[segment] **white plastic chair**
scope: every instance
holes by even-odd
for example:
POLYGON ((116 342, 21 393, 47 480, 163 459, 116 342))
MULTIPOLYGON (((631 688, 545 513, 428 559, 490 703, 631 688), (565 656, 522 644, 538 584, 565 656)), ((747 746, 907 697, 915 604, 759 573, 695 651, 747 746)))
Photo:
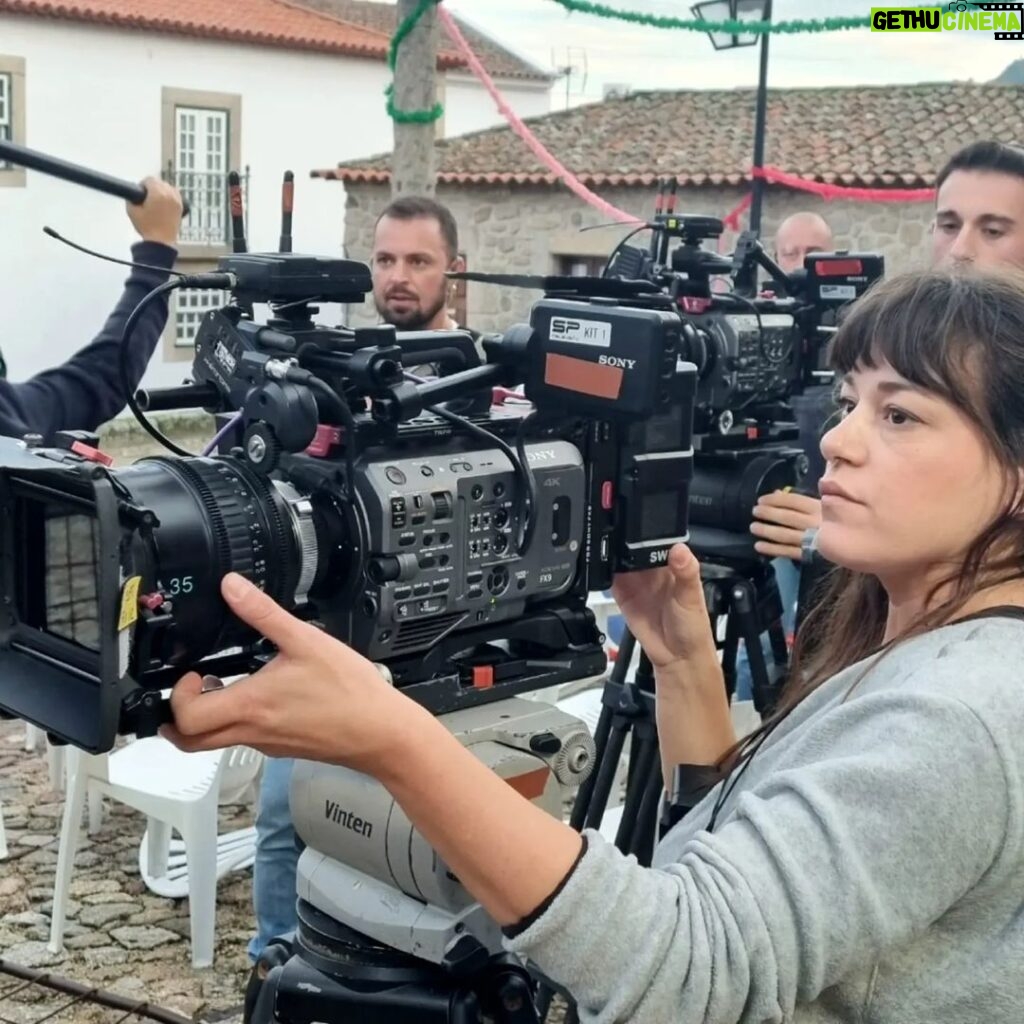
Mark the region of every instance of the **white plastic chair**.
MULTIPOLYGON (((168 837, 170 830, 165 823, 149 819, 150 824, 143 836, 139 849, 139 873, 149 890, 155 894, 170 899, 180 899, 190 895, 190 884, 188 870, 188 854, 183 840, 168 837), (151 844, 151 830, 155 839, 151 844)), ((217 840, 217 859, 216 876, 218 880, 231 871, 242 870, 252 866, 255 856, 255 827, 249 827, 218 835, 217 840)))
MULTIPOLYGON (((108 755, 91 756, 75 748, 67 748, 67 788, 56 873, 49 949, 56 954, 62 950, 68 893, 85 801, 106 796, 147 814, 147 829, 140 850, 140 868, 145 883, 156 893, 174 898, 189 895, 192 966, 205 968, 213 963, 217 881, 226 873, 250 862, 256 845, 254 828, 218 836, 218 804, 235 801, 252 785, 262 765, 262 754, 244 746, 187 755, 159 736, 138 740, 108 755), (170 842, 172 828, 182 836, 176 850, 170 842)), ((90 813, 91 824, 97 824, 98 814, 90 813)))
MULTIPOLYGON (((146 829, 139 847, 139 871, 148 889, 158 895, 174 899, 188 897, 190 890, 187 847, 185 840, 171 838, 172 823, 149 815, 146 829)), ((262 755, 248 747, 235 747, 219 752, 225 755, 220 766, 221 772, 218 791, 218 805, 231 804, 255 799, 257 778, 262 762, 262 755)), ((251 826, 217 836, 217 880, 233 870, 242 870, 252 865, 255 853, 255 828, 251 826)))

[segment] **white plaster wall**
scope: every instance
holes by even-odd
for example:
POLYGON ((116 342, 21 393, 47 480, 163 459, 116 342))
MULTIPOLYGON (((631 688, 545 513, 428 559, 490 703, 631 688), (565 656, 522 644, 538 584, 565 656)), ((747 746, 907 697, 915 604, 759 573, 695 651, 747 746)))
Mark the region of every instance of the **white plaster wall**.
MULTIPOLYGON (((26 77, 26 144, 129 180, 159 173, 161 158, 161 96, 164 86, 242 95, 242 166, 249 164, 249 248, 277 248, 280 184, 285 168, 296 173, 296 203, 293 232, 295 250, 340 256, 344 231, 344 190, 336 183, 310 179, 309 170, 391 148, 393 130, 382 100, 389 73, 384 62, 183 38, 0 14, 0 54, 24 58, 26 77)), ((0 188, 0 338, 12 380, 23 378, 61 361, 92 338, 118 298, 127 270, 80 255, 43 235, 44 224, 91 248, 124 257, 134 236, 120 201, 29 171, 25 188, 0 188)), ((188 363, 164 362, 160 346, 144 382, 148 386, 180 383, 188 363)))

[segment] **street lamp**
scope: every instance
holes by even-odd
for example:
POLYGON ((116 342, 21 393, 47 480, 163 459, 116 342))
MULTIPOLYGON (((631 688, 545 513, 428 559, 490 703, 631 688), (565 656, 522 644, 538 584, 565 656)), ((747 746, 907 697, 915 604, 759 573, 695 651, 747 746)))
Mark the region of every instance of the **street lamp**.
MULTIPOLYGON (((692 5, 691 10, 695 17, 707 21, 771 21, 772 0, 705 0, 692 5)), ((755 112, 754 167, 759 168, 763 165, 766 111, 769 32, 760 32, 760 69, 755 112)), ((713 48, 719 50, 756 45, 758 33, 744 33, 708 32, 713 48)), ((765 179, 755 176, 752 182, 752 198, 750 212, 750 229, 760 235, 761 213, 765 179)))

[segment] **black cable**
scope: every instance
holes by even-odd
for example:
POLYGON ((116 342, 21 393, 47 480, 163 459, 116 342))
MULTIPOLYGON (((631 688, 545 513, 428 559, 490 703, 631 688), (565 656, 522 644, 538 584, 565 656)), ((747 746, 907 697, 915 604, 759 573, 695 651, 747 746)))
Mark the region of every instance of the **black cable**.
POLYGON ((354 417, 346 402, 324 381, 311 372, 299 367, 290 367, 285 374, 285 379, 308 387, 324 398, 328 415, 333 415, 335 420, 339 420, 345 429, 346 492, 350 495, 354 480, 354 449, 356 428, 354 417))
POLYGON ((308 305, 314 302, 321 301, 326 301, 317 296, 276 304, 272 304, 271 307, 275 313, 287 310, 293 307, 308 305))
POLYGON ((517 430, 516 447, 520 465, 524 471, 525 490, 521 492, 521 498, 517 521, 521 523, 517 544, 518 553, 523 554, 527 551, 533 535, 536 522, 535 511, 537 507, 536 482, 530 466, 525 447, 525 433, 527 424, 535 419, 537 414, 535 409, 521 419, 517 430))
POLYGON ((147 433, 169 450, 183 457, 193 457, 193 454, 175 444, 150 422, 135 400, 135 389, 132 385, 128 369, 129 340, 143 312, 150 302, 172 290, 184 287, 209 288, 232 288, 235 282, 234 275, 221 273, 190 275, 164 267, 124 260, 103 254, 71 241, 46 225, 43 230, 47 235, 78 251, 102 260, 137 269, 143 269, 169 275, 172 279, 164 282, 148 293, 130 314, 123 329, 119 351, 119 373, 121 386, 126 398, 126 405, 147 433))
POLYGON ((186 279, 187 274, 164 267, 120 259, 97 252, 67 239, 48 226, 43 226, 43 232, 49 236, 76 250, 99 259, 132 268, 150 270, 186 279))
POLYGON ((194 275, 182 275, 179 279, 166 281, 149 292, 132 311, 124 325, 119 352, 119 370, 121 386, 126 396, 126 404, 142 427, 156 440, 170 451, 182 457, 198 457, 182 448, 165 436, 147 417, 136 401, 128 366, 129 342, 142 314, 150 303, 168 292, 185 287, 229 289, 235 284, 234 275, 222 273, 210 273, 194 275))
POLYGON ((304 368, 291 366, 285 371, 283 380, 307 387, 321 396, 324 400, 325 412, 335 420, 344 422, 345 411, 344 404, 336 392, 329 387, 323 380, 304 368))
MULTIPOLYGON (((427 406, 426 410, 460 426, 491 444, 496 444, 509 459, 520 483, 518 508, 513 518, 520 524, 516 542, 516 554, 524 554, 532 537, 536 504, 536 485, 525 450, 525 425, 535 417, 535 410, 523 417, 518 425, 515 452, 497 435, 446 409, 436 406, 427 406)), ((405 370, 402 377, 415 383, 424 383, 424 378, 405 370)))
MULTIPOLYGON (((532 498, 535 494, 535 483, 529 468, 524 447, 521 443, 523 422, 520 423, 520 434, 516 441, 521 455, 512 449, 502 438, 465 418, 440 406, 428 406, 427 410, 498 447, 510 461, 520 485, 520 493, 523 497, 518 518, 520 524, 519 535, 516 539, 516 554, 521 556, 525 554, 525 545, 532 535, 533 502, 532 498)), ((524 420, 529 419, 531 412, 524 420)))
POLYGON ((775 360, 768 359, 765 355, 763 344, 764 344, 764 328, 761 313, 757 306, 750 298, 741 295, 731 290, 721 293, 747 305, 753 312, 757 321, 758 327, 758 349, 760 358, 764 361, 774 365, 782 362, 785 357, 783 359, 775 360))
POLYGON ((344 401, 340 401, 343 422, 345 431, 346 489, 346 496, 350 498, 354 495, 353 489, 355 480, 355 463, 354 448, 356 440, 356 426, 354 417, 349 407, 344 401))
POLYGON ((193 453, 182 448, 165 436, 155 425, 151 423, 137 403, 129 373, 128 362, 129 344, 131 336, 142 314, 151 302, 168 292, 182 287, 182 279, 166 281, 149 292, 134 309, 126 321, 121 340, 119 366, 121 385, 127 400, 127 406, 141 426, 156 440, 171 452, 183 457, 194 457, 193 453))
MULTIPOLYGON (((764 328, 760 310, 752 300, 745 296, 740 295, 731 290, 720 294, 728 296, 750 307, 756 318, 758 326, 758 352, 760 360, 772 367, 781 366, 794 350, 791 343, 778 359, 772 359, 767 356, 764 349, 764 328)), ((760 393, 754 392, 744 403, 736 408, 733 412, 742 412, 761 397, 760 393)))
POLYGON ((608 271, 611 267, 617 254, 628 241, 637 234, 644 230, 648 229, 648 225, 644 223, 628 233, 619 241, 612 251, 607 260, 601 275, 602 278, 608 278, 608 271))

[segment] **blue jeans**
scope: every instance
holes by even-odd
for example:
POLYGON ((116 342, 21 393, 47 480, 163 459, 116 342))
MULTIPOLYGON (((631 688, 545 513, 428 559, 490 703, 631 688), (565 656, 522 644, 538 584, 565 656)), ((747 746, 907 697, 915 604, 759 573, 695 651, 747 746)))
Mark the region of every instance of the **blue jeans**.
MULTIPOLYGON (((783 608, 782 625, 787 636, 792 633, 795 625, 796 609, 799 591, 800 569, 798 564, 787 558, 776 558, 772 562, 783 608)), ((745 644, 741 641, 737 652, 736 669, 735 700, 740 701, 748 701, 753 699, 752 690, 752 674, 745 644)), ((772 653, 767 631, 762 636, 762 646, 768 665, 772 663, 772 653)))
POLYGON ((253 903, 258 931, 248 944, 249 957, 254 963, 265 947, 274 937, 293 931, 296 927, 296 869, 301 846, 292 824, 289 803, 289 793, 293 759, 265 758, 256 821, 256 845, 253 882, 253 903))

